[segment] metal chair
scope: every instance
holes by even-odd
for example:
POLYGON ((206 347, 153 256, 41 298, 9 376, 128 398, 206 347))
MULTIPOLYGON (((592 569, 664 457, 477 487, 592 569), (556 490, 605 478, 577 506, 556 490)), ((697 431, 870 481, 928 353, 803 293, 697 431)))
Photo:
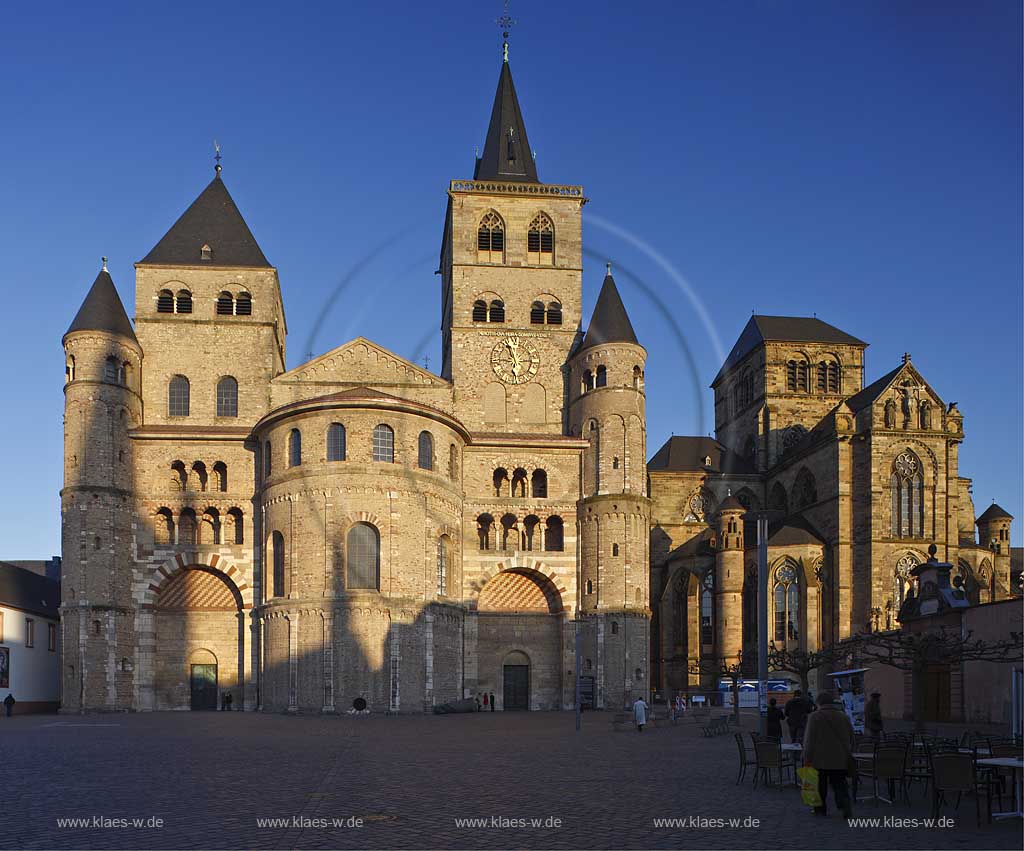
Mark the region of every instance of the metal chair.
POLYGON ((858 770, 858 778, 871 779, 872 795, 859 800, 884 801, 891 804, 899 797, 909 804, 907 769, 908 749, 904 744, 881 744, 875 748, 872 761, 868 770, 858 770), (887 798, 879 794, 878 781, 884 781, 892 798, 887 798))
POLYGON ((991 822, 991 802, 993 786, 991 779, 987 774, 979 777, 972 755, 957 751, 939 752, 931 756, 933 796, 932 817, 937 818, 942 804, 947 803, 946 794, 956 793, 957 797, 955 806, 957 810, 964 793, 973 793, 976 805, 976 818, 979 828, 981 824, 980 798, 983 792, 986 797, 988 821, 991 822))
POLYGON ((755 750, 747 748, 741 733, 735 733, 734 736, 737 746, 739 754, 739 771, 735 785, 738 785, 744 777, 748 766, 757 764, 755 750))
POLYGON ((790 761, 783 758, 780 741, 772 739, 762 739, 755 742, 755 749, 756 767, 753 784, 756 788, 759 776, 763 778, 767 786, 771 783, 771 774, 773 770, 777 772, 779 789, 783 788, 783 774, 793 769, 793 765, 790 761))

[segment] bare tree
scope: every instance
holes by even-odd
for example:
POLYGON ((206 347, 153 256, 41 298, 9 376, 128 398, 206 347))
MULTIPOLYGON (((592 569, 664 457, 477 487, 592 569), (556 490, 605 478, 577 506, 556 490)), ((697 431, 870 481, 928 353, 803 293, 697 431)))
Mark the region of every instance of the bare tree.
POLYGON ((971 638, 972 633, 961 634, 941 628, 923 632, 894 631, 862 633, 838 645, 856 655, 860 663, 865 662, 886 665, 912 674, 912 711, 916 728, 923 728, 924 704, 924 677, 931 666, 957 667, 966 662, 1019 662, 1024 648, 1022 633, 1012 632, 1009 639, 991 642, 971 638))
POLYGON ((805 694, 809 691, 809 676, 811 672, 823 668, 830 668, 838 664, 844 664, 850 655, 850 648, 835 645, 815 651, 795 650, 777 647, 771 643, 768 655, 768 666, 771 671, 792 673, 799 677, 801 688, 805 694))
POLYGON ((734 706, 734 716, 737 727, 740 722, 739 689, 740 682, 746 674, 746 670, 749 664, 745 665, 742 650, 734 657, 723 657, 702 658, 698 661, 690 664, 688 670, 690 674, 701 675, 713 675, 717 678, 726 678, 730 680, 734 706), (729 660, 735 658, 734 662, 729 660))

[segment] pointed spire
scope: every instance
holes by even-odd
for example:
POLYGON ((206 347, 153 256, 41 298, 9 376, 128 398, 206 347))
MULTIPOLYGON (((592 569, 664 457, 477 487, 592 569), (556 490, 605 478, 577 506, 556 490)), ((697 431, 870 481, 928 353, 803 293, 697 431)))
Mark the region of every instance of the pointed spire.
POLYGON ((509 64, 506 58, 502 65, 482 156, 477 161, 474 180, 501 180, 539 183, 536 166, 528 140, 525 125, 513 82, 509 64))
POLYGON ((144 259, 140 263, 177 266, 208 264, 219 266, 238 267, 271 267, 222 180, 218 162, 215 177, 144 259))
POLYGON ((579 351, 595 346, 612 342, 625 342, 639 345, 638 341, 611 273, 611 264, 608 262, 606 276, 599 294, 588 329, 579 351))
POLYGON ((64 336, 77 331, 102 331, 120 335, 139 345, 129 319, 106 266, 106 258, 103 257, 103 266, 64 336))

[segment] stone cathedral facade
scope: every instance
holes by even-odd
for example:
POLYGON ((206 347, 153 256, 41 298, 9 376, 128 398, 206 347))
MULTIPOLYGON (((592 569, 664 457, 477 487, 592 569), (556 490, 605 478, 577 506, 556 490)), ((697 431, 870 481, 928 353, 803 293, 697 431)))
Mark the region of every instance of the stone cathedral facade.
POLYGON ((66 334, 65 483, 63 490, 63 704, 64 710, 216 708, 229 693, 235 709, 339 713, 364 704, 372 711, 421 712, 464 698, 493 694, 498 709, 562 709, 574 705, 577 630, 586 698, 597 707, 619 707, 648 692, 650 620, 644 357, 609 270, 592 318, 581 315, 583 188, 539 181, 506 56, 483 149, 472 178, 450 182, 440 258, 443 367, 437 375, 361 337, 291 370, 285 368, 286 322, 278 272, 267 260, 229 194, 220 172, 136 268, 136 315, 131 323, 104 267, 66 334))

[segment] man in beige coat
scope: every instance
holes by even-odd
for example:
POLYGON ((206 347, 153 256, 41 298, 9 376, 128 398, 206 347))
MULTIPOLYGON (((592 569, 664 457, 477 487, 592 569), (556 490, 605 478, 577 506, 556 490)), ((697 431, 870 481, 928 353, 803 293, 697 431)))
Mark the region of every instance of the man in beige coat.
POLYGON ((841 705, 836 703, 831 692, 825 691, 818 696, 818 710, 808 716, 803 742, 804 765, 814 767, 818 773, 818 786, 822 804, 814 809, 817 815, 827 815, 827 787, 831 785, 836 806, 842 811, 845 818, 849 819, 853 815, 847 784, 848 768, 852 754, 854 733, 852 725, 841 705))

